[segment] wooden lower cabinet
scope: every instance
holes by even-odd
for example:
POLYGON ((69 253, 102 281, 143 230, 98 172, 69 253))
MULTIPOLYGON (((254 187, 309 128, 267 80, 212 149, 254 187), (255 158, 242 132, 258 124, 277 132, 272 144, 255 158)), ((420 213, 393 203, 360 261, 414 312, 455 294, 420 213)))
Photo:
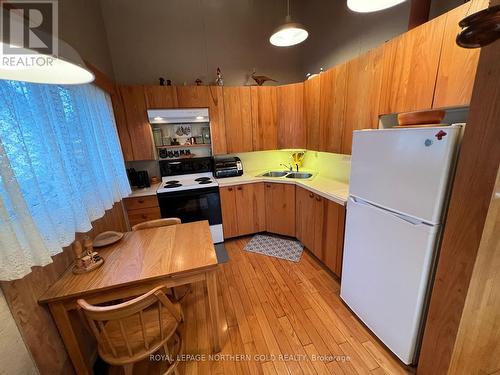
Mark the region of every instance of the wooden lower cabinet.
POLYGON ((291 185, 279 183, 265 183, 265 198, 266 220, 266 231, 269 232, 288 236, 295 237, 296 233, 296 225, 295 221, 296 211, 295 185, 291 185))
POLYGON ((227 187, 220 187, 220 193, 224 234, 224 238, 228 238, 250 234, 264 231, 266 227, 265 196, 263 183, 253 183, 227 187))
POLYGON ((151 196, 125 198, 123 201, 126 209, 129 222, 130 226, 143 222, 147 221, 161 218, 161 214, 156 194, 151 196))
POLYGON ((296 187, 296 236, 304 245, 308 249, 332 271, 340 277, 341 271, 344 231, 345 208, 341 205, 326 199, 303 188, 296 187))

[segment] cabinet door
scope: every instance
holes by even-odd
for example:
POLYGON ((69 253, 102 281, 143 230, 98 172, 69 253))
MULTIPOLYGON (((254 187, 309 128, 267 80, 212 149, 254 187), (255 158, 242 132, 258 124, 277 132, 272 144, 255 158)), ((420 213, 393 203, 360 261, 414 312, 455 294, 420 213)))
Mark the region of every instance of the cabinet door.
POLYGON ((266 227, 265 224, 266 218, 264 184, 262 183, 256 183, 254 184, 249 184, 239 185, 235 187, 236 191, 236 205, 238 229, 238 235, 245 235, 265 231, 266 227))
POLYGON ((278 183, 266 183, 265 186, 266 218, 266 229, 268 232, 295 237, 295 185, 282 184, 278 183))
POLYGON ((379 47, 364 54, 348 62, 348 70, 347 95, 345 117, 345 123, 343 131, 341 152, 344 154, 351 154, 352 138, 352 134, 353 130, 372 128, 378 128, 378 114, 380 95, 382 71, 383 52, 383 48, 379 47))
POLYGON ((251 86, 251 93, 252 118, 253 138, 253 148, 255 151, 260 150, 270 150, 277 149, 277 87, 251 86))
POLYGON ((224 238, 228 238, 238 236, 238 222, 236 202, 236 195, 234 187, 220 187, 220 196, 223 226, 224 238))
POLYGON ((328 201, 320 196, 314 194, 313 213, 313 217, 311 217, 313 224, 312 233, 313 231, 314 241, 311 250, 315 255, 318 258, 323 261, 323 247, 324 227, 325 205, 328 201))
POLYGON ((175 86, 144 86, 147 108, 150 109, 155 109, 178 108, 177 91, 175 86))
POLYGON ((303 110, 304 104, 304 83, 297 83, 277 87, 277 111, 278 123, 277 127, 278 143, 278 147, 283 149, 290 148, 306 148, 306 136, 304 120, 303 118, 304 114, 303 110))
POLYGON ((304 81, 304 122, 306 129, 306 148, 310 150, 319 150, 320 140, 320 125, 319 121, 320 115, 320 77, 319 75, 304 81))
POLYGON ((324 216, 324 230, 322 260, 327 267, 338 276, 341 276, 344 237, 345 212, 345 208, 343 206, 331 201, 326 201, 324 216))
POLYGON ((224 105, 224 113, 226 137, 227 151, 229 153, 248 152, 253 150, 252 116, 250 87, 223 87, 224 105))
POLYGON ((314 232, 311 228, 311 223, 314 223, 315 194, 301 187, 296 187, 296 238, 307 248, 313 252, 314 242, 314 232))
POLYGON ((446 23, 439 67, 436 83, 433 105, 434 108, 469 105, 477 67, 479 58, 480 49, 467 49, 459 47, 456 43, 456 37, 461 29, 458 24, 463 18, 480 10, 488 7, 488 0, 473 0, 452 10, 446 14, 446 23))
POLYGON ((381 97, 379 109, 380 114, 398 113, 431 108, 437 74, 446 16, 440 16, 395 38, 384 45, 383 69, 381 97))
POLYGON ((111 98, 115 120, 118 134, 123 155, 125 161, 129 161, 134 160, 131 137, 130 132, 129 134, 123 101, 119 88, 117 86, 117 90, 111 94, 111 98))
POLYGON ((132 86, 122 86, 119 88, 124 110, 127 130, 130 137, 130 145, 132 149, 132 159, 126 157, 131 155, 129 152, 123 152, 127 160, 153 160, 157 157, 155 152, 151 126, 148 121, 144 89, 142 85, 134 85, 132 86))
POLYGON ((177 92, 178 106, 181 108, 209 108, 210 124, 212 146, 212 150, 214 155, 227 153, 224 116, 223 94, 222 87, 218 86, 180 86, 176 88, 177 92))
POLYGON ((320 75, 320 138, 319 147, 320 151, 332 152, 337 153, 341 153, 342 135, 345 122, 346 86, 348 75, 347 64, 342 64, 328 70, 320 75))

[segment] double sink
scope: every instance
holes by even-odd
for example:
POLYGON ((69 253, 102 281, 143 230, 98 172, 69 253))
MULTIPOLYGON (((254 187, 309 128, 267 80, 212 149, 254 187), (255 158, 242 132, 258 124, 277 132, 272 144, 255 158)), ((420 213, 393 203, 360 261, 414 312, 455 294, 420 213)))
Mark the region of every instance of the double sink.
POLYGON ((304 172, 282 171, 269 171, 258 176, 261 177, 270 177, 279 178, 283 177, 293 179, 307 179, 312 177, 314 175, 311 173, 304 172))

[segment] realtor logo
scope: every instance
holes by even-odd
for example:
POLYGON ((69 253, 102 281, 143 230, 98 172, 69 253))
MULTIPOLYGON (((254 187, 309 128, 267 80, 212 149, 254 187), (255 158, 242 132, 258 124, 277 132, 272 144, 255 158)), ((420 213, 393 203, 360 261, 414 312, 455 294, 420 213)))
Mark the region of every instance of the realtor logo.
POLYGON ((37 1, 15 0, 6 0, 0 2, 2 55, 24 55, 37 54, 57 56, 58 49, 57 36, 58 26, 57 1, 51 1, 43 0, 37 1))

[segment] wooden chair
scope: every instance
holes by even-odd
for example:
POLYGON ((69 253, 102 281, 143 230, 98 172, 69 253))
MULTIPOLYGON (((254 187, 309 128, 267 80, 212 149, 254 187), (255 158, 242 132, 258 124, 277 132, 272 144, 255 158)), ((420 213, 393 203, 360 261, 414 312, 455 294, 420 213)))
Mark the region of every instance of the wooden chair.
POLYGON ((136 225, 132 226, 132 230, 134 231, 144 229, 159 227, 166 226, 181 224, 181 220, 178 218, 164 218, 160 219, 152 220, 136 224, 136 225))
POLYGON ((172 303, 165 294, 166 286, 160 286, 141 296, 123 303, 110 306, 97 306, 91 305, 82 299, 76 301, 86 318, 91 331, 97 340, 99 356, 106 362, 112 365, 119 365, 124 367, 125 375, 132 374, 134 363, 143 359, 163 348, 168 358, 169 366, 166 374, 177 374, 177 357, 182 346, 182 338, 178 330, 178 326, 182 320, 182 311, 180 305, 172 303), (168 348, 168 343, 171 338, 175 339, 172 351, 168 348))

